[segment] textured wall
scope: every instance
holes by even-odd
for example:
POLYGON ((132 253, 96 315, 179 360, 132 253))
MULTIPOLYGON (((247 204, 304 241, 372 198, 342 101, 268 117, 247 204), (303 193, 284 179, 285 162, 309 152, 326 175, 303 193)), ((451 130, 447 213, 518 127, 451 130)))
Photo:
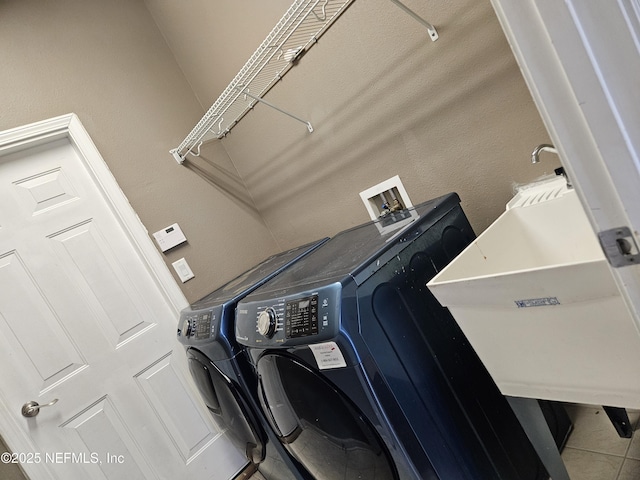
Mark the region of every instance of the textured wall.
POLYGON ((204 112, 143 2, 127 0, 36 0, 32 1, 0 0, 0 43, 2 47, 2 72, 0 76, 0 130, 6 129, 72 112, 76 113, 88 131, 115 177, 150 233, 177 221, 190 242, 164 256, 172 273, 171 263, 184 255, 197 277, 183 285, 183 289, 189 300, 194 300, 275 251, 277 247, 263 221, 256 212, 243 184, 221 145, 211 145, 204 150, 201 163, 206 175, 197 174, 194 169, 179 166, 167 152, 175 147, 204 112))
POLYGON ((144 0, 190 84, 203 107, 208 109, 239 71, 292 4, 293 0, 242 0, 222 1, 200 0, 144 0))
POLYGON ((259 104, 222 142, 258 208, 282 248, 297 243, 301 236, 307 239, 328 235, 369 219, 357 193, 398 173, 414 204, 454 190, 460 194, 464 208, 478 234, 500 214, 512 193, 512 182, 523 183, 550 171, 559 163, 553 158, 532 167, 529 154, 536 145, 549 139, 489 2, 473 0, 419 2, 407 0, 407 4, 437 26, 441 38, 431 43, 425 29, 388 0, 355 1, 337 22, 266 97, 269 101, 310 121, 316 130, 310 135, 302 124, 259 104))
POLYGON ((270 31, 289 5, 291 0, 225 2, 150 0, 0 0, 0 41, 4 47, 0 80, 0 130, 71 112, 77 113, 150 233, 178 221, 190 242, 165 256, 168 263, 185 256, 197 276, 182 287, 189 300, 195 300, 273 252, 328 235, 369 219, 357 193, 398 173, 414 203, 456 190, 477 233, 485 229, 504 209, 514 182, 522 183, 553 170, 555 158, 531 167, 528 156, 535 145, 549 140, 488 0, 406 1, 408 5, 437 26, 441 38, 432 44, 424 28, 388 0, 358 0, 267 96, 268 100, 312 122, 316 132, 309 134, 303 125, 260 104, 224 139, 207 145, 200 156, 179 167, 167 152, 176 147, 270 31))

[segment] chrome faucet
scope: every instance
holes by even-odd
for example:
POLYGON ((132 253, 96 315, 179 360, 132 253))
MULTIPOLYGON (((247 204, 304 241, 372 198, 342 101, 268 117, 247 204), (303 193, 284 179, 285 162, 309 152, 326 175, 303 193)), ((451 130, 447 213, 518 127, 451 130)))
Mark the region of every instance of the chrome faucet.
MULTIPOLYGON (((540 160, 539 156, 542 151, 546 151, 557 155, 558 153, 557 149, 553 145, 547 144, 541 144, 534 149, 531 156, 531 160, 533 164, 538 163, 540 160)), ((570 180, 563 167, 560 167, 555 170, 556 175, 561 175, 565 177, 566 183, 568 188, 574 188, 570 180)))
POLYGON ((534 149, 531 156, 531 160, 534 164, 539 162, 540 161, 539 156, 542 151, 546 151, 552 153, 558 154, 557 150, 553 145, 547 144, 541 144, 534 149))

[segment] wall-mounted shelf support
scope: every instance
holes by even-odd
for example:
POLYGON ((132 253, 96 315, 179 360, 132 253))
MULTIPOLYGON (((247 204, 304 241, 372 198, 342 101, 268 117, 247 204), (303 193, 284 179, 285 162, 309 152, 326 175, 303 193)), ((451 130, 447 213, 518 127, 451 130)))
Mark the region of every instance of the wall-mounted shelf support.
POLYGON ((284 110, 280 109, 280 108, 261 98, 253 95, 247 91, 243 91, 243 95, 245 95, 278 111, 306 125, 309 132, 313 132, 313 128, 311 123, 296 116, 284 110))
POLYGON ((425 20, 412 10, 405 5, 399 0, 390 0, 408 14, 427 28, 431 40, 436 41, 439 37, 437 32, 434 26, 425 20))

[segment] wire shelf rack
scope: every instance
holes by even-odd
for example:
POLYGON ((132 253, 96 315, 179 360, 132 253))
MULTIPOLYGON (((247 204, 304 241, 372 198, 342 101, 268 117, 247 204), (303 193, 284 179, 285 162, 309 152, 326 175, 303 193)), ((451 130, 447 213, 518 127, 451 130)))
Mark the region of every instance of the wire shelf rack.
MULTIPOLYGON (((181 165, 188 154, 196 156, 200 155, 200 147, 206 141, 226 136, 233 127, 258 103, 262 103, 306 125, 309 132, 314 132, 311 123, 264 100, 264 96, 297 62, 321 37, 354 0, 295 0, 291 6, 266 38, 219 97, 178 147, 170 151, 176 161, 181 165)), ((411 10, 399 0, 390 0, 428 29, 430 40, 435 41, 439 38, 435 27, 411 10)))
POLYGON ((170 152, 180 164, 188 153, 198 155, 202 143, 212 139, 224 137, 257 102, 264 103, 307 125, 308 131, 314 131, 310 123, 272 105, 262 98, 315 43, 339 16, 354 0, 296 0, 235 77, 179 146, 170 152))

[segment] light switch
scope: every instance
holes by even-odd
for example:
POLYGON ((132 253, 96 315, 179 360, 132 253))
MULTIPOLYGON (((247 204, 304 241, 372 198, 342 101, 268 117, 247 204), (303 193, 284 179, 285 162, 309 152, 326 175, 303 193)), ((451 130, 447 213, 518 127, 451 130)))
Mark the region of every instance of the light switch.
POLYGON ((195 276, 184 258, 182 258, 172 263, 172 264, 182 283, 184 283, 189 280, 195 277, 195 276))
POLYGON ((186 238, 183 233, 178 224, 174 222, 174 224, 167 227, 157 232, 153 233, 153 235, 163 253, 170 249, 182 243, 186 242, 186 238))

